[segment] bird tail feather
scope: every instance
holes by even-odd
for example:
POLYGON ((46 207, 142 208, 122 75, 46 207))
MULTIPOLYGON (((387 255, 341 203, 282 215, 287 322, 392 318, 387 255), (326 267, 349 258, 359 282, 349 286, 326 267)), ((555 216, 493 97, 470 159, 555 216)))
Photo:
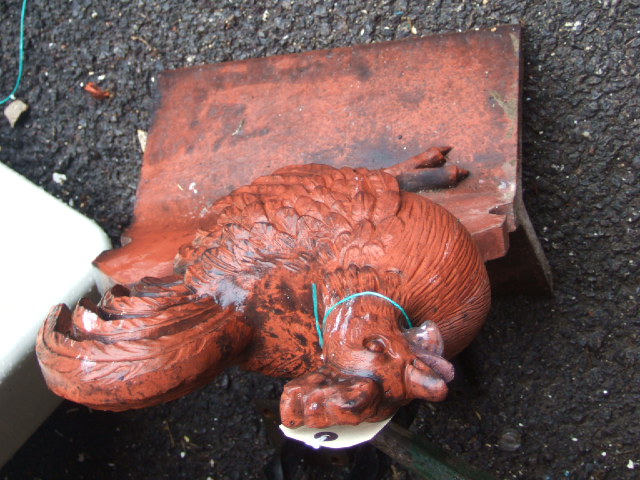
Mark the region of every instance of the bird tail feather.
POLYGON ((176 276, 163 279, 146 278, 129 289, 118 285, 107 292, 98 305, 86 299, 80 301, 73 312, 64 304, 58 305, 51 310, 39 332, 36 349, 41 368, 49 388, 60 396, 96 409, 119 411, 134 408, 141 408, 177 398, 206 384, 233 360, 233 356, 243 350, 251 338, 251 330, 233 309, 223 309, 209 297, 197 296, 183 284, 181 278, 176 276))

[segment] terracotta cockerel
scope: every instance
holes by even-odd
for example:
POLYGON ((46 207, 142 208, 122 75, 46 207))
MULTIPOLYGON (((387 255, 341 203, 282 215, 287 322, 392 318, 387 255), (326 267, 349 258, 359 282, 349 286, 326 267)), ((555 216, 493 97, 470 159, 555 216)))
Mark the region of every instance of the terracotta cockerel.
POLYGON ((428 199, 409 191, 457 182, 466 172, 453 166, 443 166, 448 148, 435 148, 392 167, 379 170, 339 168, 315 164, 290 166, 258 179, 218 200, 192 243, 182 247, 176 256, 174 274, 166 278, 145 278, 133 285, 112 287, 97 305, 82 299, 72 313, 64 304, 53 307, 38 336, 37 353, 48 386, 57 394, 96 409, 117 410, 143 407, 174 399, 204 385, 231 364, 272 376, 289 378, 280 401, 283 425, 322 428, 336 424, 349 425, 382 420, 413 399, 443 400, 454 370, 447 360, 465 348, 478 333, 490 306, 490 288, 485 266, 470 235, 455 217, 428 199))

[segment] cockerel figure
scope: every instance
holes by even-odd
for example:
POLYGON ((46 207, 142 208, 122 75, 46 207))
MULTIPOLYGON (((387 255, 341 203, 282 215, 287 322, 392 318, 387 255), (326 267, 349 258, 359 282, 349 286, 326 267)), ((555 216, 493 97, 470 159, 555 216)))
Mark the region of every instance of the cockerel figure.
POLYGON ((451 213, 412 191, 457 183, 468 173, 458 167, 444 165, 449 148, 433 148, 395 166, 379 170, 310 164, 285 167, 217 200, 192 242, 177 252, 173 275, 163 278, 144 278, 132 285, 112 287, 97 305, 84 299, 72 311, 63 304, 52 309, 39 333, 36 352, 48 386, 57 394, 96 409, 118 410, 144 407, 177 398, 204 385, 230 365, 290 380, 285 386, 280 405, 283 425, 293 428, 304 425, 317 428, 382 420, 413 399, 444 400, 454 369, 448 361, 468 345, 482 326, 490 305, 490 287, 484 263, 470 235, 451 213))

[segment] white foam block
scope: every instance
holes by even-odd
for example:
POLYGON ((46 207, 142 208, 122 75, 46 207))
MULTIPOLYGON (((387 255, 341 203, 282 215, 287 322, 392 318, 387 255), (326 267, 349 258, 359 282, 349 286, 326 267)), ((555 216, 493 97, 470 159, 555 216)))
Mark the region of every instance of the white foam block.
POLYGON ((0 277, 0 467, 4 464, 56 407, 60 399, 48 391, 37 364, 34 350, 37 333, 51 307, 60 302, 72 306, 83 296, 90 292, 94 284, 93 259, 102 251, 111 247, 108 237, 96 224, 48 194, 4 165, 0 163, 0 257, 2 267, 0 277))

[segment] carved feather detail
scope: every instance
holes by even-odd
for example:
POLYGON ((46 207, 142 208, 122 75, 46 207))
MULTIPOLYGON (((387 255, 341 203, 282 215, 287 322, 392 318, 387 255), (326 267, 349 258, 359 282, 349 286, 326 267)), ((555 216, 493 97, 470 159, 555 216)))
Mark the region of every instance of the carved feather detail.
MULTIPOLYGON (((321 365, 321 350, 317 342, 310 285, 317 282, 320 292, 319 305, 322 310, 348 295, 369 290, 387 295, 402 305, 416 325, 431 319, 439 326, 445 341, 445 355, 452 356, 466 346, 477 333, 489 307, 489 286, 484 266, 470 236, 452 215, 423 197, 400 190, 396 178, 386 172, 311 164, 286 167, 244 186, 215 202, 191 243, 180 248, 175 260, 175 275, 162 279, 146 278, 128 288, 117 286, 108 291, 98 305, 82 300, 73 312, 63 305, 53 308, 39 334, 37 353, 49 387, 65 397, 98 408, 117 410, 140 407, 176 398, 208 382, 233 361, 248 369, 279 376, 299 376, 321 365)), ((396 311, 386 305, 379 311, 392 318, 396 311)))
POLYGON ((198 234, 191 247, 182 248, 176 262, 186 272, 185 283, 197 293, 216 296, 221 281, 226 278, 243 278, 242 287, 249 291, 267 270, 281 266, 291 271, 301 271, 308 267, 308 261, 301 258, 312 258, 325 263, 335 260, 344 265, 354 262, 358 264, 369 254, 375 258, 385 254, 385 244, 374 238, 376 230, 375 223, 392 218, 400 209, 400 192, 397 182, 392 176, 382 172, 347 168, 337 169, 324 165, 306 165, 283 168, 272 175, 259 178, 252 183, 233 192, 212 207, 213 214, 218 216, 216 225, 211 231, 198 234))

